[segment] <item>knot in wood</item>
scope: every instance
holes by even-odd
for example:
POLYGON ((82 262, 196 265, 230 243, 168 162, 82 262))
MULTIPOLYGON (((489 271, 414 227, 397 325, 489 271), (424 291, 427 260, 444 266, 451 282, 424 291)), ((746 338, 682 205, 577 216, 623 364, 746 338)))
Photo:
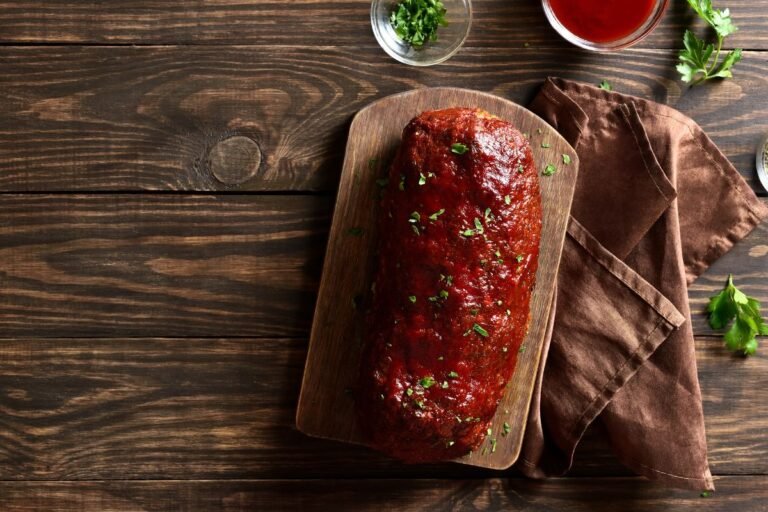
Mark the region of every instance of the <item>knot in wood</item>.
POLYGON ((210 169, 215 178, 224 184, 236 185, 244 183, 256 175, 261 163, 261 152, 256 142, 246 136, 233 136, 219 142, 210 150, 208 160, 210 169))

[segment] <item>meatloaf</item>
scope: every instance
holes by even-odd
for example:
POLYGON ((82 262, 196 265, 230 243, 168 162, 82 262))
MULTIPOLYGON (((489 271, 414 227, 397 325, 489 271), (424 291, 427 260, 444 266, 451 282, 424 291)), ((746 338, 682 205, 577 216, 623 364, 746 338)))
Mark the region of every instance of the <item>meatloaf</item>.
POLYGON ((390 168, 378 215, 378 258, 355 399, 357 419, 363 433, 372 447, 407 462, 437 461, 464 456, 482 443, 514 368, 529 323, 531 298, 537 268, 542 217, 538 177, 528 140, 512 125, 481 110, 464 108, 423 112, 405 127, 401 145, 390 168))

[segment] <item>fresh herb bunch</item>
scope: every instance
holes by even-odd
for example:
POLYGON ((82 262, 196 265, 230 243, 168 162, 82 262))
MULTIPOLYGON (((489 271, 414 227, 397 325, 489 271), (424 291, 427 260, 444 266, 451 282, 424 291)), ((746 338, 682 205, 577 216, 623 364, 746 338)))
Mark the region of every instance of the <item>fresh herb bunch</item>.
POLYGON ((437 40, 437 31, 439 26, 444 26, 448 24, 445 17, 446 10, 441 0, 403 0, 395 7, 390 16, 390 23, 398 37, 407 43, 415 47, 420 47, 428 42, 437 40))
POLYGON ((733 283, 732 275, 729 275, 727 284, 723 291, 711 298, 707 308, 709 315, 709 324, 714 329, 723 329, 734 319, 734 323, 724 337, 726 346, 731 350, 741 352, 745 355, 754 355, 757 348, 756 335, 768 335, 768 326, 762 318, 760 312, 760 303, 756 300, 749 297, 735 287, 733 283))
POLYGON ((706 21, 715 32, 717 37, 717 46, 697 37, 692 31, 686 30, 684 37, 684 49, 680 51, 677 69, 684 82, 694 85, 713 78, 729 78, 733 77, 731 69, 742 57, 742 49, 737 48, 729 52, 720 63, 720 58, 724 39, 738 30, 732 20, 729 9, 717 10, 713 8, 711 0, 687 0, 689 4, 700 17, 706 21))

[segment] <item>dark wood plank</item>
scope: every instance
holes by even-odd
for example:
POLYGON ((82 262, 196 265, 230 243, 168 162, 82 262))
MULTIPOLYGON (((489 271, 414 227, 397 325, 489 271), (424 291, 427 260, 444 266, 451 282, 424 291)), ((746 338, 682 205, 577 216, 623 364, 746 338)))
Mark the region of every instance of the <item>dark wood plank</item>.
POLYGON ((435 512, 449 511, 604 512, 665 512, 669 510, 697 512, 765 512, 768 508, 768 477, 764 476, 716 477, 717 492, 707 497, 691 491, 666 489, 637 478, 556 479, 542 482, 522 479, 426 480, 242 480, 216 481, 118 481, 58 482, 0 482, 0 507, 7 512, 82 512, 96 510, 165 511, 307 511, 362 511, 435 512))
MULTIPOLYGON (((303 45, 345 45, 374 44, 369 17, 370 3, 351 0, 336 0, 331 4, 313 0, 291 3, 289 8, 275 0, 252 2, 241 0, 222 0, 215 2, 172 2, 168 0, 135 0, 109 4, 74 2, 70 0, 0 2, 0 42, 25 43, 71 43, 166 44, 233 43, 303 45)), ((567 44, 549 26, 539 1, 484 0, 473 3, 473 25, 467 44, 473 46, 496 46, 520 49, 526 43, 537 46, 563 47, 567 44)), ((730 6, 740 31, 729 40, 730 44, 756 49, 768 47, 766 2, 750 0, 721 0, 716 7, 730 6)), ((641 46, 651 48, 680 47, 684 29, 690 26, 693 18, 685 2, 673 2, 660 27, 641 46)))
POLYGON ((0 202, 0 331, 5 336, 124 336, 141 335, 164 336, 226 336, 303 335, 307 332, 318 283, 330 213, 330 198, 314 196, 206 196, 160 194, 146 195, 5 195, 0 202))
MULTIPOLYGON (((3 195, 0 207, 0 331, 6 336, 307 336, 311 322, 332 208, 332 198, 315 196, 257 196, 225 195, 216 197, 189 195, 97 195, 3 195)), ((697 334, 711 334, 703 310, 709 297, 721 289, 729 272, 734 272, 738 286, 768 306, 768 224, 762 224, 692 286, 690 293, 694 327, 697 334)), ((353 297, 338 298, 351 306, 353 297)))
POLYGON ((698 121, 755 187, 754 151, 765 130, 764 119, 768 111, 768 52, 747 52, 734 80, 686 90, 676 78, 674 50, 634 50, 611 55, 597 55, 571 50, 552 51, 530 48, 513 54, 502 48, 466 48, 447 64, 426 69, 407 68, 391 60, 376 46, 353 47, 228 46, 222 47, 0 47, 0 89, 5 94, 0 106, 0 191, 231 190, 333 191, 337 185, 349 122, 354 113, 377 98, 423 86, 456 86, 490 92, 526 105, 547 75, 558 75, 596 84, 607 78, 617 90, 671 104, 698 121))
MULTIPOLYGON (((207 339, 82 339, 0 340, 0 480, 278 478, 465 477, 514 475, 453 464, 403 465, 360 446, 308 438, 293 427, 307 341, 298 339, 207 339)), ((768 350, 763 346, 758 356, 745 360, 731 357, 716 339, 699 339, 697 346, 711 460, 715 474, 768 474, 768 440, 765 435, 768 403, 755 397, 768 386, 768 350)), ((574 475, 610 476, 627 473, 608 452, 597 433, 578 453, 574 475)))

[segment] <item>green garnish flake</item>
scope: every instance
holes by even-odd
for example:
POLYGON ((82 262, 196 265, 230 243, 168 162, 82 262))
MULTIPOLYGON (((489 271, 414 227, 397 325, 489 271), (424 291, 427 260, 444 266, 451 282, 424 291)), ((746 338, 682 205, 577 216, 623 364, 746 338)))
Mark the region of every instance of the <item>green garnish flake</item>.
POLYGON ((460 232, 460 235, 466 237, 471 237, 475 235, 475 231, 471 229, 465 229, 465 230, 460 232))
POLYGON ((449 292, 446 290, 441 290, 439 293, 439 297, 443 299, 447 299, 449 295, 449 292))
POLYGON ((562 156, 563 164, 568 165, 571 163, 571 157, 567 154, 562 154, 562 156))
POLYGON ((511 197, 508 195, 507 195, 504 197, 504 201, 506 205, 510 205, 511 203, 511 197))
POLYGON ((497 445, 497 440, 498 439, 494 438, 492 439, 491 440, 491 453, 495 453, 497 445))
POLYGON ((415 295, 410 295, 408 298, 408 300, 412 303, 416 303, 417 299, 415 295))
POLYGON ((611 91, 613 90, 613 86, 606 80, 602 80, 599 85, 599 88, 606 91, 611 91))
POLYGON ((412 388, 407 388, 406 390, 406 394, 407 396, 411 396, 415 393, 414 392, 412 388))
POLYGON ((426 376, 419 381, 419 384, 426 389, 430 388, 432 386, 436 383, 434 377, 430 376, 426 376))
POLYGON ((501 258, 501 254, 499 250, 496 250, 494 253, 494 254, 497 258, 501 258))
POLYGON ((476 316, 479 312, 479 309, 473 308, 471 310, 470 308, 470 313, 472 316, 476 316))
POLYGON ((522 262, 524 258, 523 255, 517 255, 515 258, 518 263, 522 262))
POLYGON ((419 176, 418 184, 421 186, 425 185, 427 180, 426 176, 422 173, 420 171, 419 176))
POLYGON ((418 227, 414 224, 410 226, 411 227, 415 234, 420 236, 421 233, 418 227))
POLYGON ((552 146, 548 143, 541 143, 541 147, 547 149, 551 147, 552 146))
POLYGON ((455 371, 451 371, 448 373, 448 377, 453 379, 458 378, 459 378, 459 374, 455 371))
POLYGON ((481 326, 479 324, 475 323, 472 328, 472 330, 476 332, 478 334, 483 337, 487 337, 490 335, 489 334, 486 329, 485 329, 481 326))
POLYGON ((441 209, 433 213, 428 217, 430 221, 437 221, 439 216, 445 213, 445 209, 441 208, 441 209))
POLYGON ((441 0, 401 0, 391 12, 389 21, 397 36, 405 42, 415 47, 422 47, 425 43, 437 40, 437 31, 439 27, 447 25, 446 10, 441 0))
POLYGON ((451 146, 451 152, 458 155, 462 155, 466 153, 467 152, 469 148, 465 145, 462 143, 453 143, 451 146))
POLYGON ((521 164, 520 164, 517 169, 517 172, 521 174, 524 173, 524 166, 521 164))
POLYGON ((423 410, 425 408, 423 400, 415 400, 414 402, 419 408, 423 410))
POLYGON ((484 214, 484 219, 486 223, 495 218, 490 208, 486 208, 484 214))
POLYGON ((700 497, 705 498, 711 497, 712 493, 710 491, 706 491, 706 490, 700 493, 700 497))
POLYGON ((483 234, 484 230, 483 226, 479 218, 474 218, 475 232, 479 234, 483 234))
POLYGON ((409 222, 414 224, 420 221, 421 216, 420 215, 418 212, 415 211, 411 213, 409 217, 409 222))
POLYGON ((729 350, 741 353, 746 356, 754 355, 758 347, 757 335, 768 336, 768 324, 762 317, 760 309, 761 305, 756 299, 749 297, 738 289, 734 284, 732 275, 729 275, 727 283, 723 291, 711 298, 707 308, 709 315, 709 324, 714 329, 724 329, 732 321, 734 322, 724 336, 725 344, 729 350))
POLYGON ((349 235, 358 237, 362 235, 363 233, 363 228, 359 227, 353 227, 348 230, 349 235))
POLYGON ((504 422, 502 429, 502 436, 504 436, 508 435, 511 430, 511 426, 506 422, 504 422))
POLYGON ((525 345, 521 345, 520 350, 519 348, 519 353, 524 353, 526 349, 525 345))
POLYGON ((551 176, 555 174, 557 170, 556 166, 552 164, 548 164, 545 168, 545 170, 541 173, 545 176, 551 176))

